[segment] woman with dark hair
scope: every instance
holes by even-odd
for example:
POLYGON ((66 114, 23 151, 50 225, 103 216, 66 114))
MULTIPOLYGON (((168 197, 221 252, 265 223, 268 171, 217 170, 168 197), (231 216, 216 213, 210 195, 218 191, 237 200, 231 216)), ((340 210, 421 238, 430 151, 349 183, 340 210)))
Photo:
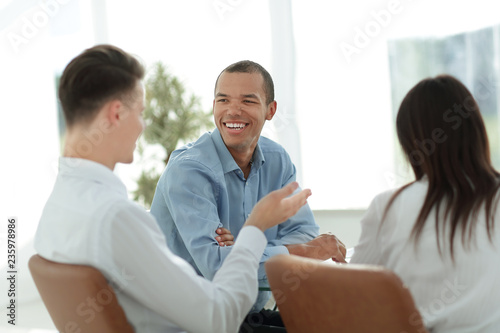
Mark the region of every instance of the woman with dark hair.
POLYGON ((424 79, 408 92, 401 104, 396 121, 398 138, 404 153, 411 165, 416 179, 401 188, 383 193, 375 197, 362 221, 362 231, 359 243, 350 262, 382 265, 394 271, 409 288, 420 311, 426 326, 434 332, 500 332, 500 236, 498 204, 499 173, 492 167, 487 135, 479 108, 471 93, 460 81, 448 75, 442 75, 435 78, 424 79))

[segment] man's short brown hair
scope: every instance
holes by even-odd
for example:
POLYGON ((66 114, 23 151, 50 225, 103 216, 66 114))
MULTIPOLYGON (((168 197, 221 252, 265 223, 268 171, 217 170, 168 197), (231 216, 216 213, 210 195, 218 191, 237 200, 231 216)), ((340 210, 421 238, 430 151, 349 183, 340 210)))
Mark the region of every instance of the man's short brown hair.
POLYGON ((79 122, 92 120, 100 108, 110 100, 117 99, 127 102, 128 96, 136 86, 137 82, 143 79, 145 71, 143 66, 136 58, 117 47, 110 45, 98 45, 84 51, 70 62, 65 69, 61 77, 58 94, 61 102, 67 126, 70 127, 79 122))

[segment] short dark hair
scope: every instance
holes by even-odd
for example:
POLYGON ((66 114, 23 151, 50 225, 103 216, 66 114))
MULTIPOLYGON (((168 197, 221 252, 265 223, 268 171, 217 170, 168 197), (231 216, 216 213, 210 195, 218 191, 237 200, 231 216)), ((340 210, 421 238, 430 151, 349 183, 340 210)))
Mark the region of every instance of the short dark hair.
POLYGON ((102 44, 85 50, 67 65, 61 77, 58 94, 63 110, 67 126, 70 127, 79 122, 92 120, 99 109, 110 100, 117 99, 128 102, 127 96, 136 86, 137 82, 143 79, 145 71, 143 65, 133 56, 115 46, 102 44))
POLYGON ((221 72, 217 78, 215 85, 215 90, 220 77, 224 72, 233 73, 259 73, 262 75, 264 83, 263 84, 263 89, 266 95, 266 104, 268 105, 275 100, 274 93, 274 84, 271 76, 267 70, 259 64, 249 60, 243 60, 232 64, 227 67, 221 72))

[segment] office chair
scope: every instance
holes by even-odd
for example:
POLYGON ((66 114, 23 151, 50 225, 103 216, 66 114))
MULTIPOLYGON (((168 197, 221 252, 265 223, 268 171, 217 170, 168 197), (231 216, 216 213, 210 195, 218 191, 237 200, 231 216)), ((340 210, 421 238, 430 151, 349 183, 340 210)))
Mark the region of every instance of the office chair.
POLYGON ((306 332, 325 333, 336 332, 362 333, 371 332, 398 333, 427 332, 409 291, 402 283, 398 276, 391 271, 378 266, 349 264, 339 265, 291 255, 279 255, 268 260, 265 265, 268 278, 271 289, 286 328, 288 333, 302 333, 306 332))
POLYGON ((115 293, 99 270, 89 266, 56 263, 45 259, 35 253, 30 259, 28 265, 36 286, 47 309, 56 327, 61 332, 98 333, 133 333, 134 329, 128 322, 125 314, 118 302, 115 293))

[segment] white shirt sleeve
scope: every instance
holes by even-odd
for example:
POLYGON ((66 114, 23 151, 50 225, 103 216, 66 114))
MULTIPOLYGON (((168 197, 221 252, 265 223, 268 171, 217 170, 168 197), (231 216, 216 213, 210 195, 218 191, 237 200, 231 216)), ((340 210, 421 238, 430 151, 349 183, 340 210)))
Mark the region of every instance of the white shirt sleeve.
POLYGON ((107 230, 103 230, 102 237, 104 242, 108 237, 111 262, 103 265, 115 267, 107 273, 117 278, 125 270, 129 277, 121 290, 140 303, 158 313, 169 321, 190 332, 236 332, 256 299, 258 290, 257 275, 258 263, 267 242, 263 233, 257 227, 246 227, 242 229, 231 252, 211 282, 197 275, 189 263, 173 254, 166 245, 165 239, 154 218, 139 207, 128 203, 116 208, 116 213, 110 212, 113 216, 107 230))
POLYGON ((384 262, 383 251, 384 246, 383 241, 387 236, 381 226, 385 205, 381 205, 380 201, 386 202, 381 198, 386 197, 390 194, 386 192, 375 197, 372 201, 361 221, 361 234, 358 243, 355 247, 353 256, 349 262, 352 263, 358 263, 379 265, 383 265, 384 262))

